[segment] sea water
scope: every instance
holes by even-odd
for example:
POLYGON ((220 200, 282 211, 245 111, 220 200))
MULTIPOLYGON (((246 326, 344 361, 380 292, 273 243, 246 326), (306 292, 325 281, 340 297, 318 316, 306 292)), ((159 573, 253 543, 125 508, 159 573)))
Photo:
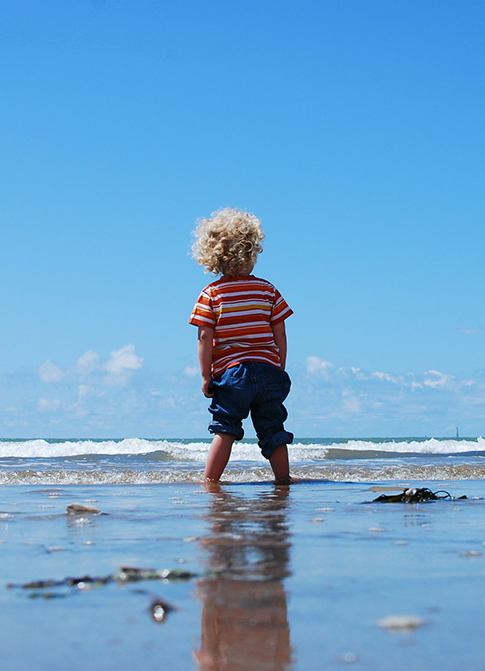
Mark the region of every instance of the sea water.
MULTIPOLYGON (((56 439, 0 440, 0 484, 53 485, 86 484, 142 484, 198 482, 202 477, 210 440, 159 439, 126 438, 109 440, 56 439)), ((307 480, 349 482, 428 480, 454 480, 481 479, 485 477, 485 439, 479 438, 433 438, 297 439, 288 449, 293 478, 307 480)), ((235 442, 229 464, 224 474, 224 480, 232 482, 261 482, 272 478, 268 462, 262 457, 256 441, 235 442)))

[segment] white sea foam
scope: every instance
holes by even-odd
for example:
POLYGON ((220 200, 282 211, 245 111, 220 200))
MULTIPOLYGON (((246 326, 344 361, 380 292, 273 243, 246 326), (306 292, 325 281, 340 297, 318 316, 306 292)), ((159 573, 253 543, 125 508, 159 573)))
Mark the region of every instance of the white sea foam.
MULTIPOLYGON (((151 440, 136 438, 127 438, 123 440, 80 440, 50 441, 41 439, 10 441, 0 441, 0 458, 40 459, 44 458, 75 457, 95 455, 123 455, 130 456, 160 453, 161 458, 167 461, 205 461, 210 443, 201 441, 151 440)), ((289 447, 290 462, 317 461, 329 458, 358 458, 361 453, 383 454, 398 453, 416 455, 422 454, 450 455, 471 452, 485 452, 485 439, 470 440, 462 439, 438 439, 433 438, 420 440, 385 440, 381 441, 358 439, 341 442, 297 442, 289 447)), ((232 460, 266 462, 256 443, 247 442, 235 443, 232 454, 232 460)))
POLYGON ((476 440, 444 439, 437 439, 433 438, 424 440, 392 440, 384 442, 378 442, 363 440, 350 440, 343 445, 335 444, 327 447, 357 451, 368 451, 389 452, 409 454, 457 454, 467 452, 485 451, 485 439, 480 437, 476 440))
MULTIPOLYGON (((465 480, 485 480, 485 464, 477 462, 471 463, 440 462, 436 464, 426 463, 420 464, 398 463, 391 461, 384 466, 375 464, 371 460, 358 462, 329 462, 325 465, 297 465, 292 467, 291 472, 294 479, 306 482, 344 482, 348 483, 395 482, 401 488, 410 487, 414 482, 418 486, 428 486, 434 489, 447 489, 449 482, 465 480), (436 487, 430 486, 432 482, 440 483, 436 487)), ((52 486, 77 485, 155 485, 173 483, 200 483, 203 476, 203 464, 188 464, 184 467, 132 469, 109 464, 93 469, 52 467, 47 469, 16 468, 12 470, 0 469, 0 485, 41 485, 52 486)), ((231 462, 222 477, 222 482, 237 483, 269 483, 274 479, 269 464, 231 462)))
POLYGON ((111 440, 102 441, 82 440, 51 442, 42 439, 19 441, 8 441, 0 442, 0 457, 37 458, 50 458, 100 454, 113 455, 128 455, 145 454, 165 449, 166 441, 151 441, 134 438, 119 441, 111 440))

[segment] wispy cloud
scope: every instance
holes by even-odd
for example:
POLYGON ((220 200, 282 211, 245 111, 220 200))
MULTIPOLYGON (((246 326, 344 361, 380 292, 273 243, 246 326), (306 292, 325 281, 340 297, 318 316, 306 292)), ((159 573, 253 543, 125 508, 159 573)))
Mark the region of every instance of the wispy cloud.
POLYGON ((345 413, 352 415, 361 413, 363 409, 362 399, 357 397, 354 393, 349 390, 344 390, 341 395, 342 401, 342 408, 345 413))
POLYGON ((76 372, 80 375, 83 379, 88 376, 93 372, 101 369, 100 357, 98 352, 92 350, 88 350, 88 351, 78 358, 75 367, 76 372))
POLYGON ((127 344, 119 349, 111 351, 109 359, 103 363, 98 352, 90 349, 77 359, 76 364, 65 371, 48 360, 39 367, 38 373, 42 382, 50 384, 78 378, 84 382, 95 374, 103 374, 103 383, 110 385, 123 385, 128 382, 131 372, 140 369, 143 363, 143 358, 136 355, 134 344, 127 344))
POLYGON ((392 384, 397 384, 399 383, 399 379, 394 376, 388 373, 376 372, 372 372, 372 377, 376 378, 382 381, 388 381, 394 383, 392 384))
POLYGON ((57 412, 62 402, 58 399, 48 399, 43 397, 38 399, 38 409, 42 412, 57 412))
POLYGON ((317 356, 312 355, 307 358, 307 372, 311 374, 318 374, 322 375, 326 377, 334 366, 331 362, 322 359, 317 356))
POLYGON ((297 431, 313 425, 320 435, 380 435, 441 434, 447 431, 454 433, 456 426, 469 427, 470 436, 482 432, 485 419, 485 375, 467 378, 432 369, 420 374, 412 372, 401 373, 381 371, 368 371, 358 366, 343 367, 314 355, 307 359, 305 374, 301 376, 293 376, 293 393, 289 400, 290 407, 297 418, 297 431))
POLYGON ((131 343, 121 348, 110 353, 110 358, 103 367, 108 373, 106 380, 109 384, 124 384, 127 380, 130 372, 141 368, 143 362, 143 358, 137 356, 135 352, 135 346, 131 343))
POLYGON ((48 384, 57 383, 61 382, 64 378, 64 372, 57 366, 53 364, 50 360, 47 360, 39 367, 38 372, 39 376, 42 381, 48 384))
POLYGON ((139 435, 156 437, 192 435, 205 436, 208 420, 207 401, 200 392, 200 385, 193 379, 198 373, 197 365, 185 362, 180 371, 170 373, 146 368, 144 358, 138 354, 133 343, 110 351, 109 356, 104 357, 94 349, 88 350, 76 358, 72 365, 61 367, 48 359, 34 371, 21 370, 0 376, 0 435, 60 437, 72 436, 85 437, 114 437, 130 435, 139 435))
MULTIPOLYGON (((69 366, 62 368, 48 359, 36 371, 20 371, 0 377, 0 426, 11 435, 76 435, 81 437, 141 435, 191 437, 205 435, 208 420, 207 401, 200 392, 196 362, 180 362, 180 371, 164 372, 148 368, 133 344, 127 344, 102 357, 94 348, 83 353, 69 366)), ((306 360, 303 368, 290 368, 292 391, 286 404, 289 410, 288 428, 300 437, 320 436, 421 435, 453 435, 458 425, 461 434, 478 435, 485 426, 485 370, 468 377, 434 369, 419 373, 366 369, 358 365, 343 366, 312 353, 306 360)), ((246 435, 253 436, 248 422, 246 435)))
POLYGON ((430 387, 435 388, 442 388, 453 385, 455 379, 453 376, 447 375, 435 370, 429 370, 426 374, 423 384, 430 387))

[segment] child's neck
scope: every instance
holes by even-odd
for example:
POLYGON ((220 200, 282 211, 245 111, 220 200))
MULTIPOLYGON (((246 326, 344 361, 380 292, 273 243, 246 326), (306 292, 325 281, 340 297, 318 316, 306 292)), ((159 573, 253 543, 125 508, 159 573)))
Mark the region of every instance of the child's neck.
POLYGON ((239 277, 249 277, 252 273, 252 268, 250 271, 246 272, 247 271, 242 271, 235 274, 223 274, 222 278, 239 277))
POLYGON ((254 268, 255 264, 251 264, 245 269, 237 274, 237 276, 247 276, 251 275, 254 268))

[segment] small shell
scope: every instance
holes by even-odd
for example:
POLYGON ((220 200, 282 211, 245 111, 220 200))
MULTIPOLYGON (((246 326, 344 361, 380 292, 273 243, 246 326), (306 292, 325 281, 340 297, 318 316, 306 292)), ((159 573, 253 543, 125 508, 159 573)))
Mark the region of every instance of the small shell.
POLYGON ((378 621, 377 626, 392 632, 404 632, 402 633, 410 632, 426 624, 425 620, 416 616, 398 615, 390 615, 378 621))

